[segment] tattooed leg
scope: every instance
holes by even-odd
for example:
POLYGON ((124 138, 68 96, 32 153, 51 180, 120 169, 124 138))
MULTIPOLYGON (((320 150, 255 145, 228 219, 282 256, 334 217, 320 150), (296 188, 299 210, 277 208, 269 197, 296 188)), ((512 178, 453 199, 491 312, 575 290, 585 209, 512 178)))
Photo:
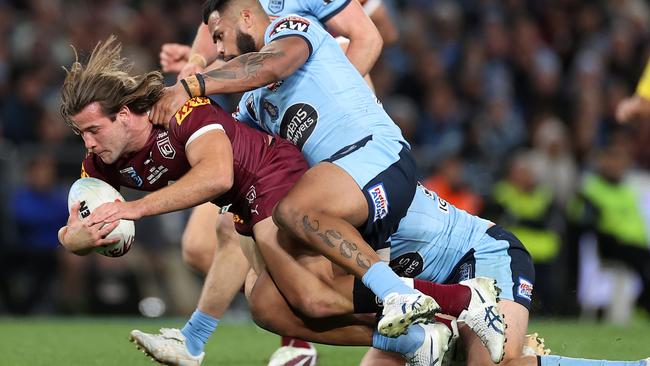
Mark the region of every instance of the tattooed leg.
POLYGON ((288 232, 356 277, 361 278, 373 264, 380 261, 378 255, 363 239, 357 228, 365 224, 368 213, 367 201, 355 181, 342 169, 332 163, 321 163, 307 171, 289 193, 276 207, 273 218, 279 228, 288 232))

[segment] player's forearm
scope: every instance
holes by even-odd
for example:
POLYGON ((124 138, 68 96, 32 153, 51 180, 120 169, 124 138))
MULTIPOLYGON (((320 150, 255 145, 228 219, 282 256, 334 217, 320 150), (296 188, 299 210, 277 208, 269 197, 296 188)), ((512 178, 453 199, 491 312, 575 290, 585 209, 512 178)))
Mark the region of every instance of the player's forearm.
POLYGON ((196 206, 203 203, 210 201, 226 192, 232 187, 233 181, 232 174, 214 174, 220 170, 203 169, 197 165, 176 182, 166 187, 152 193, 139 200, 135 201, 139 208, 141 216, 151 216, 180 210, 196 206))
POLYGON ((381 37, 377 34, 370 33, 350 40, 346 53, 346 55, 350 61, 360 73, 362 75, 366 75, 371 70, 380 54, 383 44, 381 37))
POLYGON ((242 55, 233 59, 217 69, 211 70, 203 74, 205 82, 205 95, 243 92, 255 89, 269 84, 279 80, 286 76, 275 64, 273 60, 280 56, 273 52, 255 52, 242 55))

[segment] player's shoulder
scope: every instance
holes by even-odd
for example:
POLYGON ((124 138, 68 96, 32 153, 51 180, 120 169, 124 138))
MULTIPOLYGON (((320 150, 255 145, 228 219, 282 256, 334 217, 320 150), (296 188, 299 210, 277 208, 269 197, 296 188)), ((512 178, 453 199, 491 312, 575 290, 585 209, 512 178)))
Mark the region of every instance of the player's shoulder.
POLYGON ((285 33, 306 33, 316 31, 318 27, 316 22, 300 15, 296 14, 287 14, 272 21, 267 30, 268 37, 272 38, 281 36, 285 33))
POLYGON ((204 117, 207 115, 214 114, 218 113, 218 106, 213 104, 213 103, 209 98, 205 97, 196 97, 188 100, 174 115, 171 122, 170 126, 176 125, 178 126, 182 125, 184 121, 188 119, 190 116, 195 117, 204 117))

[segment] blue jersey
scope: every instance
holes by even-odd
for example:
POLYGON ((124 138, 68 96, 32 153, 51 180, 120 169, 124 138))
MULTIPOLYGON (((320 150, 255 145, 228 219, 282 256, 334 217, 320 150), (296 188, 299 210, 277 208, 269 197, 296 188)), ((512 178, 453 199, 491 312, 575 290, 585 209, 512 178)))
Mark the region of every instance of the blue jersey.
POLYGON ((344 9, 348 5, 351 0, 260 0, 260 3, 268 15, 274 20, 279 17, 290 14, 296 14, 319 22, 323 24, 344 9))
POLYGON ((396 272, 407 277, 415 277, 435 282, 443 282, 448 278, 454 268, 465 254, 483 244, 486 231, 492 224, 491 222, 458 209, 441 198, 434 192, 419 185, 412 202, 405 217, 400 221, 398 230, 391 236, 391 265, 396 272))
POLYGON ((399 129, 386 113, 362 77, 346 57, 335 40, 317 23, 295 15, 278 18, 272 22, 265 32, 265 44, 286 37, 300 37, 308 44, 310 53, 306 63, 285 79, 244 94, 238 106, 237 119, 256 123, 271 134, 277 134, 298 146, 311 166, 330 157, 336 152, 369 136, 396 142, 390 150, 376 157, 376 163, 387 166, 397 161, 396 157, 405 142, 399 129))

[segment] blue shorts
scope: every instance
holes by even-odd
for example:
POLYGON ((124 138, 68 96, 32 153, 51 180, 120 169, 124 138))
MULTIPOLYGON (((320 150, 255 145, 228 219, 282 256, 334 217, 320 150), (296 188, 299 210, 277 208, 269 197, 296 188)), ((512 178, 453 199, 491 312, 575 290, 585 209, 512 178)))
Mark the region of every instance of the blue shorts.
POLYGON ((463 256, 444 283, 458 283, 464 280, 476 277, 488 277, 496 279, 497 285, 501 290, 500 298, 515 301, 530 310, 535 278, 535 272, 531 257, 521 242, 511 233, 495 224, 487 230, 485 234, 473 248, 463 256))
POLYGON ((368 205, 368 217, 365 227, 360 229, 361 234, 374 250, 379 250, 390 246, 389 238, 396 231, 400 221, 406 214, 415 194, 417 182, 415 161, 408 146, 403 142, 384 138, 371 135, 343 148, 324 161, 333 163, 345 170, 356 182, 366 198, 368 205))

